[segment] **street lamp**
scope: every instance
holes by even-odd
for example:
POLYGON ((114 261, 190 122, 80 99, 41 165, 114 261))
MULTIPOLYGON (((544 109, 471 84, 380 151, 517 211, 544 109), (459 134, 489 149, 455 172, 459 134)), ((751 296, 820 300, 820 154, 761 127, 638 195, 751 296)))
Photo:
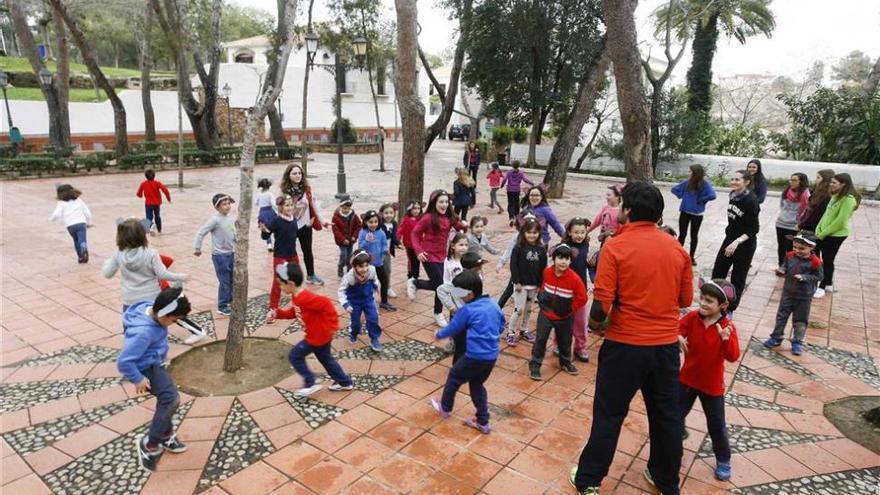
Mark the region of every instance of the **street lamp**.
POLYGON ((9 129, 10 131, 13 127, 13 123, 9 106, 8 101, 6 89, 8 86, 8 76, 4 71, 0 70, 0 89, 2 89, 6 110, 8 119, 9 129))
POLYGON ((39 74, 38 73, 41 83, 45 86, 49 86, 52 84, 53 76, 51 72, 46 68, 44 67, 40 69, 39 74))
POLYGON ((361 36, 357 36, 352 42, 354 48, 355 54, 358 58, 362 57, 366 55, 367 47, 367 40, 361 36))
POLYGON ((232 122, 232 118, 230 102, 230 98, 232 90, 227 82, 222 89, 222 93, 226 99, 227 112, 228 134, 228 142, 230 147, 234 146, 233 145, 232 122))

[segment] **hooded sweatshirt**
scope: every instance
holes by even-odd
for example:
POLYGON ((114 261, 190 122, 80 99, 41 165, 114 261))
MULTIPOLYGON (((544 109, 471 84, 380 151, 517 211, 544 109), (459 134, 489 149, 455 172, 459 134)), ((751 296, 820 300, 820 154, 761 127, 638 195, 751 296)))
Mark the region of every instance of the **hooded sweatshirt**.
POLYGON ((276 317, 280 319, 295 319, 298 313, 302 320, 305 335, 304 339, 310 346, 319 347, 329 344, 339 328, 338 314, 331 300, 325 296, 316 294, 303 289, 299 294, 295 296, 289 306, 276 310, 276 317))
POLYGON ((461 307, 455 314, 448 326, 441 329, 437 332, 437 338, 443 338, 452 337, 462 331, 467 331, 466 338, 465 356, 471 359, 483 361, 493 361, 497 359, 499 352, 499 339, 504 327, 504 317, 498 304, 488 296, 484 294, 461 307))
POLYGON ((162 326, 151 314, 153 301, 143 301, 133 305, 126 310, 123 315, 124 339, 123 348, 117 360, 117 368, 124 377, 136 385, 144 379, 142 371, 164 361, 168 352, 168 334, 167 327, 162 326))
POLYGON ((733 328, 726 342, 722 340, 715 324, 706 327, 698 311, 692 311, 679 320, 679 334, 687 339, 688 352, 684 354, 684 361, 680 374, 680 383, 711 396, 722 396, 724 392, 724 361, 735 362, 740 358, 739 342, 735 326, 726 316, 717 322, 723 328, 729 325, 733 328))
POLYGON ((465 230, 465 226, 459 221, 453 221, 448 217, 443 215, 439 216, 439 228, 435 230, 432 225, 432 214, 424 214, 418 221, 413 229, 411 236, 412 246, 417 254, 425 253, 427 257, 427 261, 433 263, 443 263, 446 257, 449 240, 449 235, 452 230, 465 230))
POLYGON ((152 303, 161 291, 159 279, 181 282, 186 278, 184 274, 169 271, 163 263, 159 254, 155 249, 140 247, 135 249, 118 250, 114 252, 112 256, 105 261, 102 267, 102 273, 107 278, 113 277, 117 271, 121 270, 121 283, 122 301, 124 305, 132 305, 138 302, 145 301, 152 303))

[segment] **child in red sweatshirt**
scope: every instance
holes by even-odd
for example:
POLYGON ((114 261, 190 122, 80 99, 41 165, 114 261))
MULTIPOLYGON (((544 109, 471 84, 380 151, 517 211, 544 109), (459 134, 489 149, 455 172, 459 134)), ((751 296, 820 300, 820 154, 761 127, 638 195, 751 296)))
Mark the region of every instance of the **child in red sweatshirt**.
POLYGON ((160 215, 160 207, 162 203, 162 194, 163 192, 169 203, 171 202, 170 193, 168 189, 161 181, 155 180, 155 171, 151 169, 147 169, 144 174, 146 179, 140 185, 136 194, 138 198, 143 197, 145 201, 145 214, 146 218, 150 223, 155 225, 158 233, 162 232, 162 223, 160 215))
POLYGON ((689 413, 696 399, 700 399, 716 459, 715 478, 724 481, 729 480, 731 475, 731 452, 727 432, 724 411, 724 361, 735 362, 741 357, 736 328, 726 314, 727 307, 736 300, 736 291, 732 284, 722 279, 705 281, 700 287, 699 310, 688 313, 680 321, 679 343, 684 355, 684 363, 680 372, 681 391, 679 397, 682 416, 683 437, 686 433, 684 420, 689 413))
POLYGON ((292 305, 276 310, 276 319, 301 319, 304 329, 304 338, 291 349, 288 358, 292 366, 304 378, 304 387, 296 391, 295 395, 302 397, 313 394, 322 388, 306 364, 306 357, 313 352, 334 382, 327 388, 332 391, 344 391, 354 389, 351 377, 347 375, 333 356, 331 346, 332 340, 339 328, 338 315, 334 306, 329 298, 311 292, 303 288, 304 277, 301 267, 296 263, 285 262, 276 266, 275 275, 284 293, 292 295, 292 305))
POLYGON ((578 371, 571 361, 573 315, 587 304, 587 297, 585 285, 579 276, 570 268, 573 251, 567 244, 559 244, 552 250, 552 264, 544 269, 541 285, 538 291, 537 301, 541 309, 537 323, 537 335, 533 347, 531 360, 529 364, 529 377, 534 380, 542 380, 540 370, 546 350, 546 345, 552 329, 560 348, 559 353, 560 368, 569 374, 577 375, 578 371))

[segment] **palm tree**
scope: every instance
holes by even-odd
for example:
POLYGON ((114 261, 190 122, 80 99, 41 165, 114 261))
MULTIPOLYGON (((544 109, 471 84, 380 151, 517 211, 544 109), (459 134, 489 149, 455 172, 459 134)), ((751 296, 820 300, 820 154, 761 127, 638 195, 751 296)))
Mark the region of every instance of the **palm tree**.
POLYGON ((670 15, 672 24, 679 26, 680 32, 685 33, 684 23, 693 22, 692 64, 687 73, 688 98, 687 107, 689 111, 707 113, 711 110, 712 102, 710 91, 712 80, 712 65, 720 29, 727 37, 732 37, 744 44, 747 38, 761 34, 770 37, 775 25, 774 15, 768 6, 772 0, 689 0, 687 9, 670 9, 668 5, 657 10, 655 14, 660 20, 670 15))

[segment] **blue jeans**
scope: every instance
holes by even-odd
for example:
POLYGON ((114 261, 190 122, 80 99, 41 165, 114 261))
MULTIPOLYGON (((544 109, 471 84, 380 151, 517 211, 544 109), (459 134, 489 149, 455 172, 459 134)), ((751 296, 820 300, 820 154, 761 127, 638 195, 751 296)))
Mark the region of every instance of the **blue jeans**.
POLYGON ((353 304, 351 316, 351 335, 356 337, 361 331, 361 314, 365 316, 367 332, 371 340, 378 339, 381 334, 381 329, 379 325, 379 315, 374 300, 370 300, 365 304, 353 304))
POLYGON ((179 404, 179 394, 173 381, 161 364, 156 364, 140 372, 150 380, 150 393, 157 398, 157 403, 152 421, 149 430, 149 444, 159 444, 169 439, 173 432, 172 418, 179 404))
POLYGON ((233 276, 234 254, 213 254, 212 259, 219 284, 218 291, 218 309, 229 309, 232 301, 232 282, 233 276))
POLYGON ((145 205, 145 215, 147 220, 156 225, 157 231, 161 233, 162 229, 162 223, 160 215, 160 205, 145 205))
POLYGON ((314 385, 316 380, 314 375, 308 367, 306 363, 306 357, 313 353, 333 380, 343 386, 348 386, 352 384, 351 376, 347 375, 333 356, 330 342, 321 346, 313 346, 304 340, 302 340, 291 348, 288 357, 289 361, 298 374, 302 376, 305 383, 305 387, 310 387, 314 385))
POLYGON ((484 425, 489 424, 488 395, 484 383, 489 377, 494 367, 496 361, 476 360, 463 355, 451 368, 442 393, 441 404, 445 412, 452 412, 454 405, 455 394, 464 383, 468 383, 471 399, 476 409, 476 419, 479 424, 484 425))
POLYGON ((352 247, 349 243, 349 245, 342 245, 338 246, 340 251, 338 266, 348 269, 350 259, 352 252, 352 247))
POLYGON ((715 457, 717 462, 730 462, 731 452, 727 431, 725 417, 725 404, 723 396, 712 396, 680 383, 680 398, 682 422, 682 433, 684 433, 684 420, 690 412, 696 399, 699 398, 706 418, 708 431, 710 436, 715 457))
POLYGON ((73 240, 75 250, 78 257, 82 258, 84 252, 88 250, 86 233, 87 231, 87 223, 79 223, 67 227, 68 232, 73 240))

